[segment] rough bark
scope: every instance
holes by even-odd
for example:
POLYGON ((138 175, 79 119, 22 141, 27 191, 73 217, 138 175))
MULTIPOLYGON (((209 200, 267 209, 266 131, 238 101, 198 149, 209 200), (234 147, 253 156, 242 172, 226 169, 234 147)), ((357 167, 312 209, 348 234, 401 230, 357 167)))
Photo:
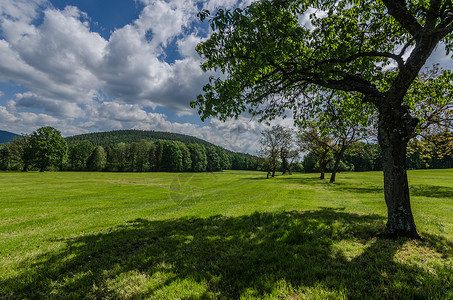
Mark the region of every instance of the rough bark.
POLYGON ((319 168, 320 170, 320 179, 325 179, 325 165, 320 164, 319 168))
POLYGON ((419 238, 412 213, 411 207, 407 175, 405 162, 406 158, 406 150, 407 144, 414 132, 418 120, 409 116, 406 108, 402 106, 400 110, 392 110, 388 109, 380 112, 379 123, 379 132, 378 139, 382 151, 383 161, 384 185, 384 191, 388 214, 388 219, 386 227, 386 235, 393 237, 397 237, 402 236, 414 238, 419 238))

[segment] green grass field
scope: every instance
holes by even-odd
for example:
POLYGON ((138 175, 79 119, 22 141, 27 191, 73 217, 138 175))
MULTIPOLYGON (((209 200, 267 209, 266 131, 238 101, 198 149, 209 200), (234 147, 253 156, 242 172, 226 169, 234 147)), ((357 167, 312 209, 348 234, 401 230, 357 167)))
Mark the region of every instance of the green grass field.
POLYGON ((415 241, 406 239, 392 240, 377 237, 377 233, 385 227, 386 209, 383 197, 382 172, 340 173, 335 185, 317 179, 317 174, 297 174, 266 180, 265 173, 233 171, 217 173, 77 173, 70 172, 26 173, 0 173, 0 298, 147 299, 264 299, 408 298, 453 299, 453 170, 409 171, 413 211, 422 241, 415 241))

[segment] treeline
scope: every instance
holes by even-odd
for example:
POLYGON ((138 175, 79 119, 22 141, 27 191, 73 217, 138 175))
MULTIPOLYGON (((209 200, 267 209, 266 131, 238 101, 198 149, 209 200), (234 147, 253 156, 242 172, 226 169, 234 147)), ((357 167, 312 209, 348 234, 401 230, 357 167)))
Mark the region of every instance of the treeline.
POLYGON ((105 146, 115 145, 122 142, 128 144, 140 142, 142 140, 153 141, 162 140, 179 141, 185 144, 193 143, 202 144, 206 146, 214 146, 211 143, 195 137, 176 133, 152 131, 136 130, 114 130, 116 131, 102 132, 90 133, 73 136, 65 138, 69 146, 70 145, 78 144, 83 141, 88 141, 97 146, 105 146))
POLYGON ((30 136, 21 136, 14 139, 11 143, 0 145, 0 170, 21 170, 38 169, 42 171, 47 169, 73 171, 95 171, 128 172, 166 171, 171 172, 212 172, 230 169, 241 170, 259 170, 261 162, 258 158, 244 154, 228 152, 223 148, 218 146, 195 143, 186 144, 180 141, 159 140, 155 141, 141 140, 137 142, 127 143, 121 142, 113 145, 101 146, 86 140, 68 146, 66 141, 60 136, 59 132, 49 126, 39 129, 30 136))
MULTIPOLYGON (((407 169, 434 169, 453 168, 453 157, 451 149, 449 151, 443 148, 441 144, 428 144, 422 141, 414 140, 409 143, 406 159, 406 165, 407 169)), ((357 142, 351 146, 346 150, 340 163, 339 171, 382 171, 382 157, 380 148, 378 144, 370 144, 362 142, 357 142)), ((304 158, 302 162, 302 167, 305 172, 317 172, 319 168, 317 156, 313 152, 309 152, 304 158)), ((331 171, 333 167, 334 159, 332 154, 328 159, 329 161, 326 170, 331 171)))

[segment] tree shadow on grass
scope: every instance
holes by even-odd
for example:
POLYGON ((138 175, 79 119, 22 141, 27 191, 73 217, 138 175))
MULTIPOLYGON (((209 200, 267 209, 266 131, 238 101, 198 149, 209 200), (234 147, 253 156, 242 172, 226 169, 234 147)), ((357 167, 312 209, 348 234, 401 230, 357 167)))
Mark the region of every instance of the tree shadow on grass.
POLYGON ((346 192, 362 194, 369 194, 367 193, 376 194, 382 194, 382 196, 384 192, 384 188, 383 187, 373 186, 353 186, 347 185, 349 186, 343 185, 344 186, 338 185, 337 188, 342 191, 346 192))
MULTIPOLYGON (((157 221, 137 219, 102 233, 77 237, 64 240, 67 246, 58 252, 48 253, 37 258, 30 269, 13 278, 0 282, 0 297, 13 298, 157 298, 253 298, 271 297, 290 298, 298 295, 340 298, 394 298, 441 297, 452 291, 445 287, 451 278, 449 270, 445 270, 443 277, 418 266, 397 262, 394 255, 409 241, 405 239, 391 240, 375 238, 376 232, 384 226, 384 219, 377 215, 360 215, 341 212, 331 209, 323 209, 319 211, 302 212, 259 213, 236 217, 215 216, 207 218, 185 218, 157 221)), ((432 241, 425 245, 434 249, 453 245, 437 242, 440 238, 432 237, 432 241)))
POLYGON ((448 198, 452 199, 453 197, 453 188, 445 187, 445 186, 423 185, 411 185, 410 187, 410 191, 411 195, 416 196, 428 197, 441 198, 448 198))
POLYGON ((289 181, 296 181, 300 183, 315 181, 323 183, 325 183, 325 181, 320 179, 318 174, 318 176, 317 177, 303 178, 287 174, 287 175, 276 174, 272 179, 272 177, 266 178, 266 173, 262 172, 263 176, 249 177, 244 178, 244 180, 269 180, 267 181, 274 179, 289 181))

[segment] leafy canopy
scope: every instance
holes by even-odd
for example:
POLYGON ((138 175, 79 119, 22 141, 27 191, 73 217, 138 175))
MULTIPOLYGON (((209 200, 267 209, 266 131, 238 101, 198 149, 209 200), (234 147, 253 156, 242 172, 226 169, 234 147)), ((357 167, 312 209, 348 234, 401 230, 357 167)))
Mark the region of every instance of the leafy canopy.
POLYGON ((292 109, 299 119, 304 117, 303 111, 319 110, 326 97, 313 97, 333 90, 339 94, 340 105, 349 107, 357 115, 369 109, 367 105, 380 106, 388 91, 395 88, 394 83, 399 80, 401 92, 393 91, 396 98, 402 104, 405 93, 423 65, 421 53, 430 54, 434 47, 424 39, 429 35, 446 43, 447 51, 451 51, 453 13, 451 1, 399 1, 344 0, 334 1, 280 0, 268 1, 257 1, 245 9, 226 10, 220 9, 212 16, 209 11, 202 11, 199 15, 202 20, 208 19, 213 32, 210 38, 198 45, 196 50, 206 60, 202 65, 203 71, 221 71, 226 77, 211 77, 209 83, 204 86, 203 91, 191 105, 197 107, 202 119, 215 115, 223 119, 238 117, 244 111, 265 119, 271 119, 278 115, 284 115, 287 109, 292 109))

